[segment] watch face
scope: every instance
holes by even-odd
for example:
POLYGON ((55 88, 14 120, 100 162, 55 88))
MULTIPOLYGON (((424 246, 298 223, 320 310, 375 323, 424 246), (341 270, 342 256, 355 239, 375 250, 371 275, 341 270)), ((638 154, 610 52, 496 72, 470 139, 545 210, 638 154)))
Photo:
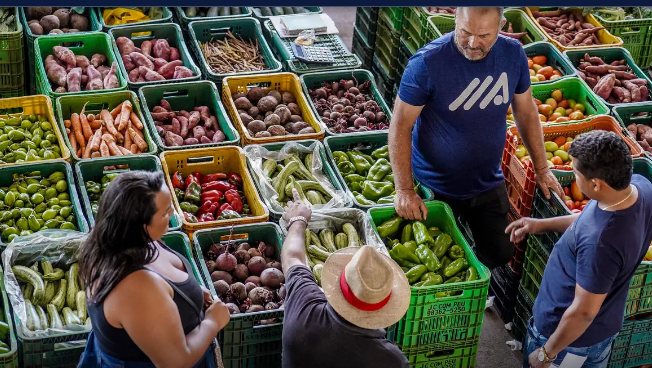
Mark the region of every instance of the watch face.
POLYGON ((538 353, 538 358, 540 362, 545 362, 545 356, 544 352, 540 349, 538 353))

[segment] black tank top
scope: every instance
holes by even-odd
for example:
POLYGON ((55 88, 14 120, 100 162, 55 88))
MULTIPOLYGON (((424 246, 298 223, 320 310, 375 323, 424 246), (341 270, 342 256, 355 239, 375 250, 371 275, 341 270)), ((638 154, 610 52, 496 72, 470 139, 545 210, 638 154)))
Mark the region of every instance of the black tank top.
MULTIPOLYGON (((137 346, 124 329, 112 327, 106 319, 104 312, 103 303, 93 304, 88 302, 88 311, 96 338, 102 350, 106 353, 115 358, 126 361, 137 361, 146 362, 151 361, 145 353, 137 346)), ((198 326, 203 316, 203 293, 198 282, 194 278, 190 264, 186 258, 163 244, 159 243, 165 249, 178 256, 183 263, 188 276, 187 280, 180 282, 173 282, 159 274, 163 278, 171 285, 174 291, 173 301, 177 305, 185 336, 198 326), (177 289, 186 295, 195 305, 191 305, 188 300, 178 293, 177 289)), ((142 268, 147 270, 158 274, 156 271, 146 268, 142 268)))

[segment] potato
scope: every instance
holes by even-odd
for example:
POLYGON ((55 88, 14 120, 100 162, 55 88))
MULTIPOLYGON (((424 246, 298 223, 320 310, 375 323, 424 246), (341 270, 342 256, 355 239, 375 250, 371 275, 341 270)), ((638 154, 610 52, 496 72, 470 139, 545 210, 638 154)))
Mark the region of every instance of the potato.
POLYGON ((269 127, 275 125, 280 125, 281 123, 280 118, 278 115, 274 114, 271 114, 267 116, 264 121, 267 127, 269 127))
POLYGON ((282 95, 282 101, 284 104, 295 103, 296 103, 296 99, 295 98, 291 93, 287 92, 283 92, 282 95))
POLYGON ((60 29, 59 18, 54 15, 47 15, 43 17, 42 17, 40 21, 40 23, 43 28, 44 33, 49 33, 52 29, 60 29))
POLYGON ((295 122, 299 122, 303 121, 303 120, 302 116, 298 115, 291 115, 290 120, 290 121, 295 122))
POLYGON ((253 103, 257 103, 261 98, 265 96, 265 93, 263 88, 259 87, 255 87, 253 88, 247 92, 247 98, 253 103))
POLYGON ((298 132, 297 134, 308 134, 315 133, 315 132, 314 128, 310 127, 306 127, 298 132))
POLYGON ((25 9, 26 13, 26 17, 30 20, 36 19, 39 20, 43 17, 47 15, 51 15, 53 12, 53 8, 51 7, 28 7, 25 9))
POLYGON ((291 115, 291 114, 290 110, 286 107, 277 107, 274 112, 274 114, 278 115, 280 119, 280 124, 284 124, 290 121, 291 115))
POLYGON ((36 21, 28 25, 31 31, 34 35, 43 35, 44 33, 43 28, 38 21, 36 21))
POLYGON ((261 131, 257 133, 256 132, 254 137, 257 138, 261 138, 270 137, 273 135, 270 132, 266 131, 261 131))
POLYGON ((287 107, 290 111, 292 115, 301 115, 301 110, 297 104, 295 103, 289 103, 288 102, 287 107))
POLYGON ((59 23, 61 28, 68 28, 69 23, 70 19, 70 10, 65 8, 62 8, 57 10, 52 14, 54 15, 59 19, 59 23))
POLYGON ((267 96, 271 96, 275 98, 279 104, 280 103, 282 102, 282 97, 280 92, 276 90, 271 90, 267 95, 267 96))
POLYGON ((241 97, 233 101, 237 109, 247 110, 251 108, 252 106, 252 104, 249 99, 246 98, 248 97, 241 97))
POLYGON ((258 101, 257 105, 258 109, 262 112, 266 112, 273 111, 276 107, 278 104, 278 102, 274 97, 270 96, 265 96, 258 101))
POLYGON ((296 134, 303 129, 310 126, 305 122, 301 121, 297 122, 294 122, 292 126, 292 131, 295 135, 296 134))
POLYGON ((269 126, 267 130, 272 136, 281 136, 286 135, 286 131, 285 130, 282 126, 278 125, 272 125, 274 126, 269 126))
POLYGON ((65 32, 61 31, 63 30, 58 29, 54 29, 52 30, 47 34, 64 34, 65 32))
POLYGON ((246 125, 244 126, 248 125, 248 123, 254 120, 251 116, 245 113, 241 113, 239 114, 241 121, 246 125))
POLYGON ((246 125, 248 130, 249 130, 255 134, 266 129, 266 126, 264 122, 260 120, 253 120, 246 125))
POLYGON ((70 26, 75 29, 79 30, 81 32, 88 31, 89 29, 89 23, 88 18, 83 15, 78 14, 73 12, 70 17, 70 26))
POLYGON ((256 106, 252 106, 247 112, 247 114, 253 117, 257 116, 260 112, 258 108, 256 106))

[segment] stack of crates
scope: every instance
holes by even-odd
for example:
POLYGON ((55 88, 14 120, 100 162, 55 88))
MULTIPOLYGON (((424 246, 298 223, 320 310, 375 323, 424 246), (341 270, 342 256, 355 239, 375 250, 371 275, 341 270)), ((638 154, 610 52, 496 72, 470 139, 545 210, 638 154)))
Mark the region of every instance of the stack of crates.
MULTIPOLYGON (((401 27, 403 19, 403 12, 404 8, 398 7, 382 7, 378 18, 376 36, 374 47, 374 63, 380 67, 389 80, 394 81, 396 76, 396 66, 398 59, 398 53, 401 34, 401 27)), ((393 82, 387 89, 391 92, 393 87, 393 82)))
POLYGON ((24 95, 25 81, 23 43, 23 27, 19 20, 19 12, 17 7, 10 7, 8 8, 0 8, 2 19, 7 22, 8 17, 14 17, 13 24, 15 24, 15 29, 7 32, 0 32, 0 98, 20 97, 24 95))
POLYGON ((622 39, 623 43, 622 47, 626 48, 631 54, 634 61, 641 69, 646 70, 649 68, 652 61, 652 18, 636 19, 628 19, 613 21, 609 21, 602 17, 598 14, 593 14, 600 23, 609 33, 622 39))
POLYGON ((380 7, 357 7, 356 14, 356 18, 353 35, 352 46, 352 52, 358 56, 362 62, 362 69, 371 69, 373 62, 374 49, 379 11, 380 7))

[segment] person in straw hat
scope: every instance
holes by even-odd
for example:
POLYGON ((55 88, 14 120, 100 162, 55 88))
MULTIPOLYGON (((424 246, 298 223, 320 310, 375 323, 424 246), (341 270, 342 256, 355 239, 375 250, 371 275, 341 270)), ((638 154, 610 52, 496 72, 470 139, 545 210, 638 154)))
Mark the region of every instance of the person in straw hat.
POLYGON ((294 201, 289 201, 283 216, 288 225, 288 234, 283 244, 281 258, 286 280, 287 295, 284 306, 285 312, 283 331, 282 368, 310 367, 315 368, 323 367, 354 368, 372 367, 377 368, 389 367, 394 368, 409 367, 408 361, 396 345, 385 339, 385 328, 398 322, 407 311, 410 300, 410 286, 401 268, 390 258, 378 252, 371 246, 351 247, 338 250, 327 259, 322 274, 323 292, 319 287, 311 271, 306 265, 305 232, 311 213, 310 207, 302 202, 297 192, 293 190, 294 201))

